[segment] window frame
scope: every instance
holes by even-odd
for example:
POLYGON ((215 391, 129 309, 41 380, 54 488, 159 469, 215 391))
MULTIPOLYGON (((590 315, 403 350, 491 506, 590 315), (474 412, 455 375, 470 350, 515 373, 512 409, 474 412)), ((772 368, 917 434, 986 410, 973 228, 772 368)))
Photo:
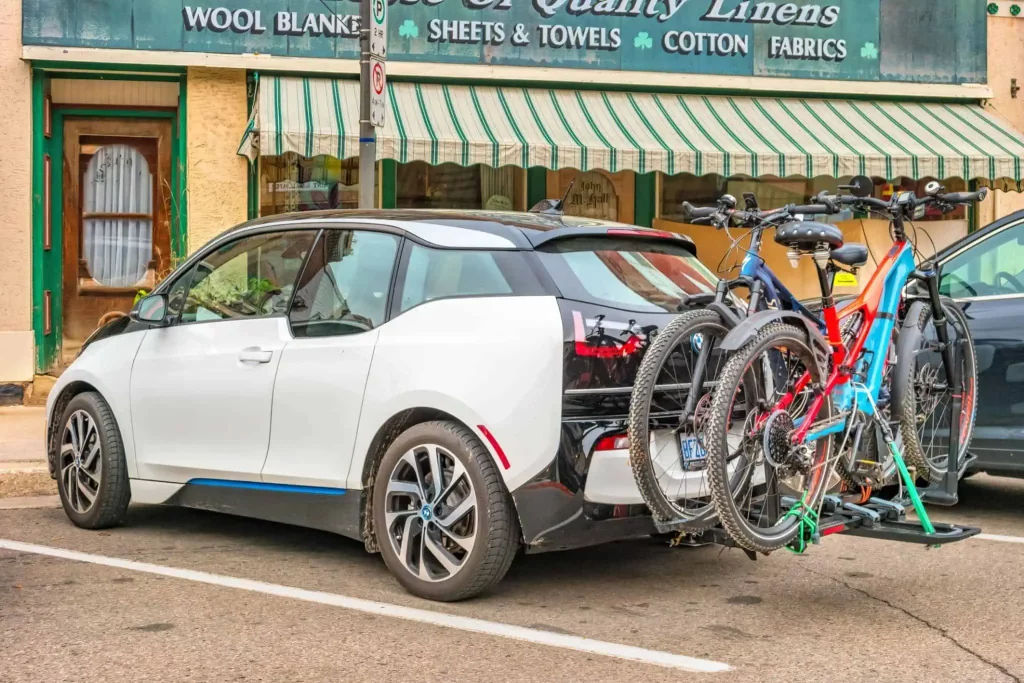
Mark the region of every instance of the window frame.
MULTIPOLYGON (((1016 228, 1024 228, 1024 217, 1010 221, 986 234, 974 233, 977 237, 970 240, 959 248, 938 260, 940 279, 940 287, 944 268, 950 261, 970 251, 979 247, 989 240, 1002 234, 1006 231, 1016 228)), ((1024 293, 1015 293, 1011 294, 1005 294, 959 297, 954 298, 955 301, 994 301, 1024 298, 1024 293)))
POLYGON ((329 335, 318 337, 297 337, 294 333, 292 326, 291 314, 298 288, 293 289, 292 297, 285 314, 288 325, 289 335, 294 339, 333 339, 350 337, 378 330, 392 319, 392 305, 398 274, 408 235, 402 231, 387 226, 368 224, 353 223, 344 225, 331 224, 323 225, 318 232, 316 239, 299 272, 296 280, 296 284, 302 280, 305 275, 315 248, 319 247, 325 233, 330 230, 336 231, 369 232, 392 235, 397 238, 396 254, 393 260, 389 281, 389 290, 385 297, 385 311, 383 320, 373 328, 359 333, 346 335, 329 335))

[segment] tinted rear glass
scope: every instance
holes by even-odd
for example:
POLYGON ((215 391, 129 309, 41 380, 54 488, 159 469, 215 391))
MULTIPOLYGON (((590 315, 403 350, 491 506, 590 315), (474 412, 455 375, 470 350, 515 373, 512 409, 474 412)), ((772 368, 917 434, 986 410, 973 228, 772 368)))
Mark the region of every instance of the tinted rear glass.
POLYGON ((714 293, 718 278, 686 249, 668 241, 663 246, 652 240, 639 240, 596 238, 577 238, 558 241, 544 246, 537 252, 544 266, 566 298, 629 310, 657 312, 675 311, 683 296, 704 293, 714 293))

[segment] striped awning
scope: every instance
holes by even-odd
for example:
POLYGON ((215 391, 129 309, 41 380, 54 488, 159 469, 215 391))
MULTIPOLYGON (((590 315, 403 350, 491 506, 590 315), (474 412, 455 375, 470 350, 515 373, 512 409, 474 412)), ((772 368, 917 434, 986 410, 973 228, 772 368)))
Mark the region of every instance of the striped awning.
MULTIPOLYGON (((650 172, 790 177, 847 176, 960 178, 1021 182, 1024 136, 980 105, 964 104, 656 94, 389 82, 386 126, 377 135, 377 158, 472 165, 619 170, 650 172)), ((293 152, 303 156, 327 155, 345 159, 359 154, 359 89, 357 81, 265 76, 260 79, 257 106, 239 152, 251 158, 293 152)))

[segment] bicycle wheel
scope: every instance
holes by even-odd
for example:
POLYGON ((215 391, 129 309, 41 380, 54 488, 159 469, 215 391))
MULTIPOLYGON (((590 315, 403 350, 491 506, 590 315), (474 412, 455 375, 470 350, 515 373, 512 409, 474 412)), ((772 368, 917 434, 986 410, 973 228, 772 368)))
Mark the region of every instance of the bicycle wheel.
MULTIPOLYGON (((931 306, 924 306, 916 325, 904 328, 898 349, 898 362, 893 380, 893 406, 903 440, 903 454, 908 464, 915 467, 920 477, 934 483, 942 481, 948 469, 949 435, 953 389, 949 385, 937 343, 931 306)), ((942 305, 948 321, 950 341, 959 345, 962 341, 961 370, 964 391, 961 398, 959 463, 963 462, 974 431, 977 406, 977 363, 974 342, 970 335, 966 316, 952 300, 943 298, 942 305)))
POLYGON ((706 463, 703 425, 710 399, 710 392, 724 364, 725 354, 718 349, 728 331, 717 312, 697 309, 678 316, 658 334, 643 358, 633 390, 629 416, 630 463, 637 486, 653 515, 663 522, 677 522, 681 529, 697 533, 717 524, 704 470, 706 463), (692 388, 694 369, 705 346, 708 348, 701 387, 692 388), (700 395, 693 414, 681 420, 690 390, 700 395))
MULTIPOLYGON (((810 373, 811 386, 824 384, 824 372, 816 363, 804 330, 782 323, 766 325, 754 340, 731 356, 722 371, 713 393, 706 429, 708 452, 708 481, 716 511, 723 526, 737 544, 751 551, 767 553, 785 546, 794 539, 801 526, 799 516, 785 513, 786 507, 801 506, 809 510, 817 510, 832 474, 830 455, 830 436, 809 444, 792 444, 791 437, 809 402, 794 401, 789 410, 776 409, 777 404, 805 373, 810 373)), ((826 424, 832 417, 831 397, 826 397, 814 425, 826 424)))

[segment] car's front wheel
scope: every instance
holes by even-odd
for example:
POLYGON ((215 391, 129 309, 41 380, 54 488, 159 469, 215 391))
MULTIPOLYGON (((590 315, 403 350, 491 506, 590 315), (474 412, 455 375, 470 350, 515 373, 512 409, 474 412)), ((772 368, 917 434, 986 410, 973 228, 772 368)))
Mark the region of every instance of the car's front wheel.
POLYGON ((453 422, 437 421, 413 426, 398 437, 383 457, 374 484, 372 506, 374 527, 384 560, 401 584, 413 594, 432 600, 455 601, 475 596, 498 583, 507 572, 518 547, 519 529, 513 504, 490 453, 470 430, 453 422))
POLYGON ((130 489, 126 464, 120 433, 112 411, 102 396, 94 392, 87 392, 75 396, 63 412, 57 458, 57 475, 59 495, 66 514, 76 526, 92 529, 100 529, 116 525, 123 519, 130 499, 130 489))

